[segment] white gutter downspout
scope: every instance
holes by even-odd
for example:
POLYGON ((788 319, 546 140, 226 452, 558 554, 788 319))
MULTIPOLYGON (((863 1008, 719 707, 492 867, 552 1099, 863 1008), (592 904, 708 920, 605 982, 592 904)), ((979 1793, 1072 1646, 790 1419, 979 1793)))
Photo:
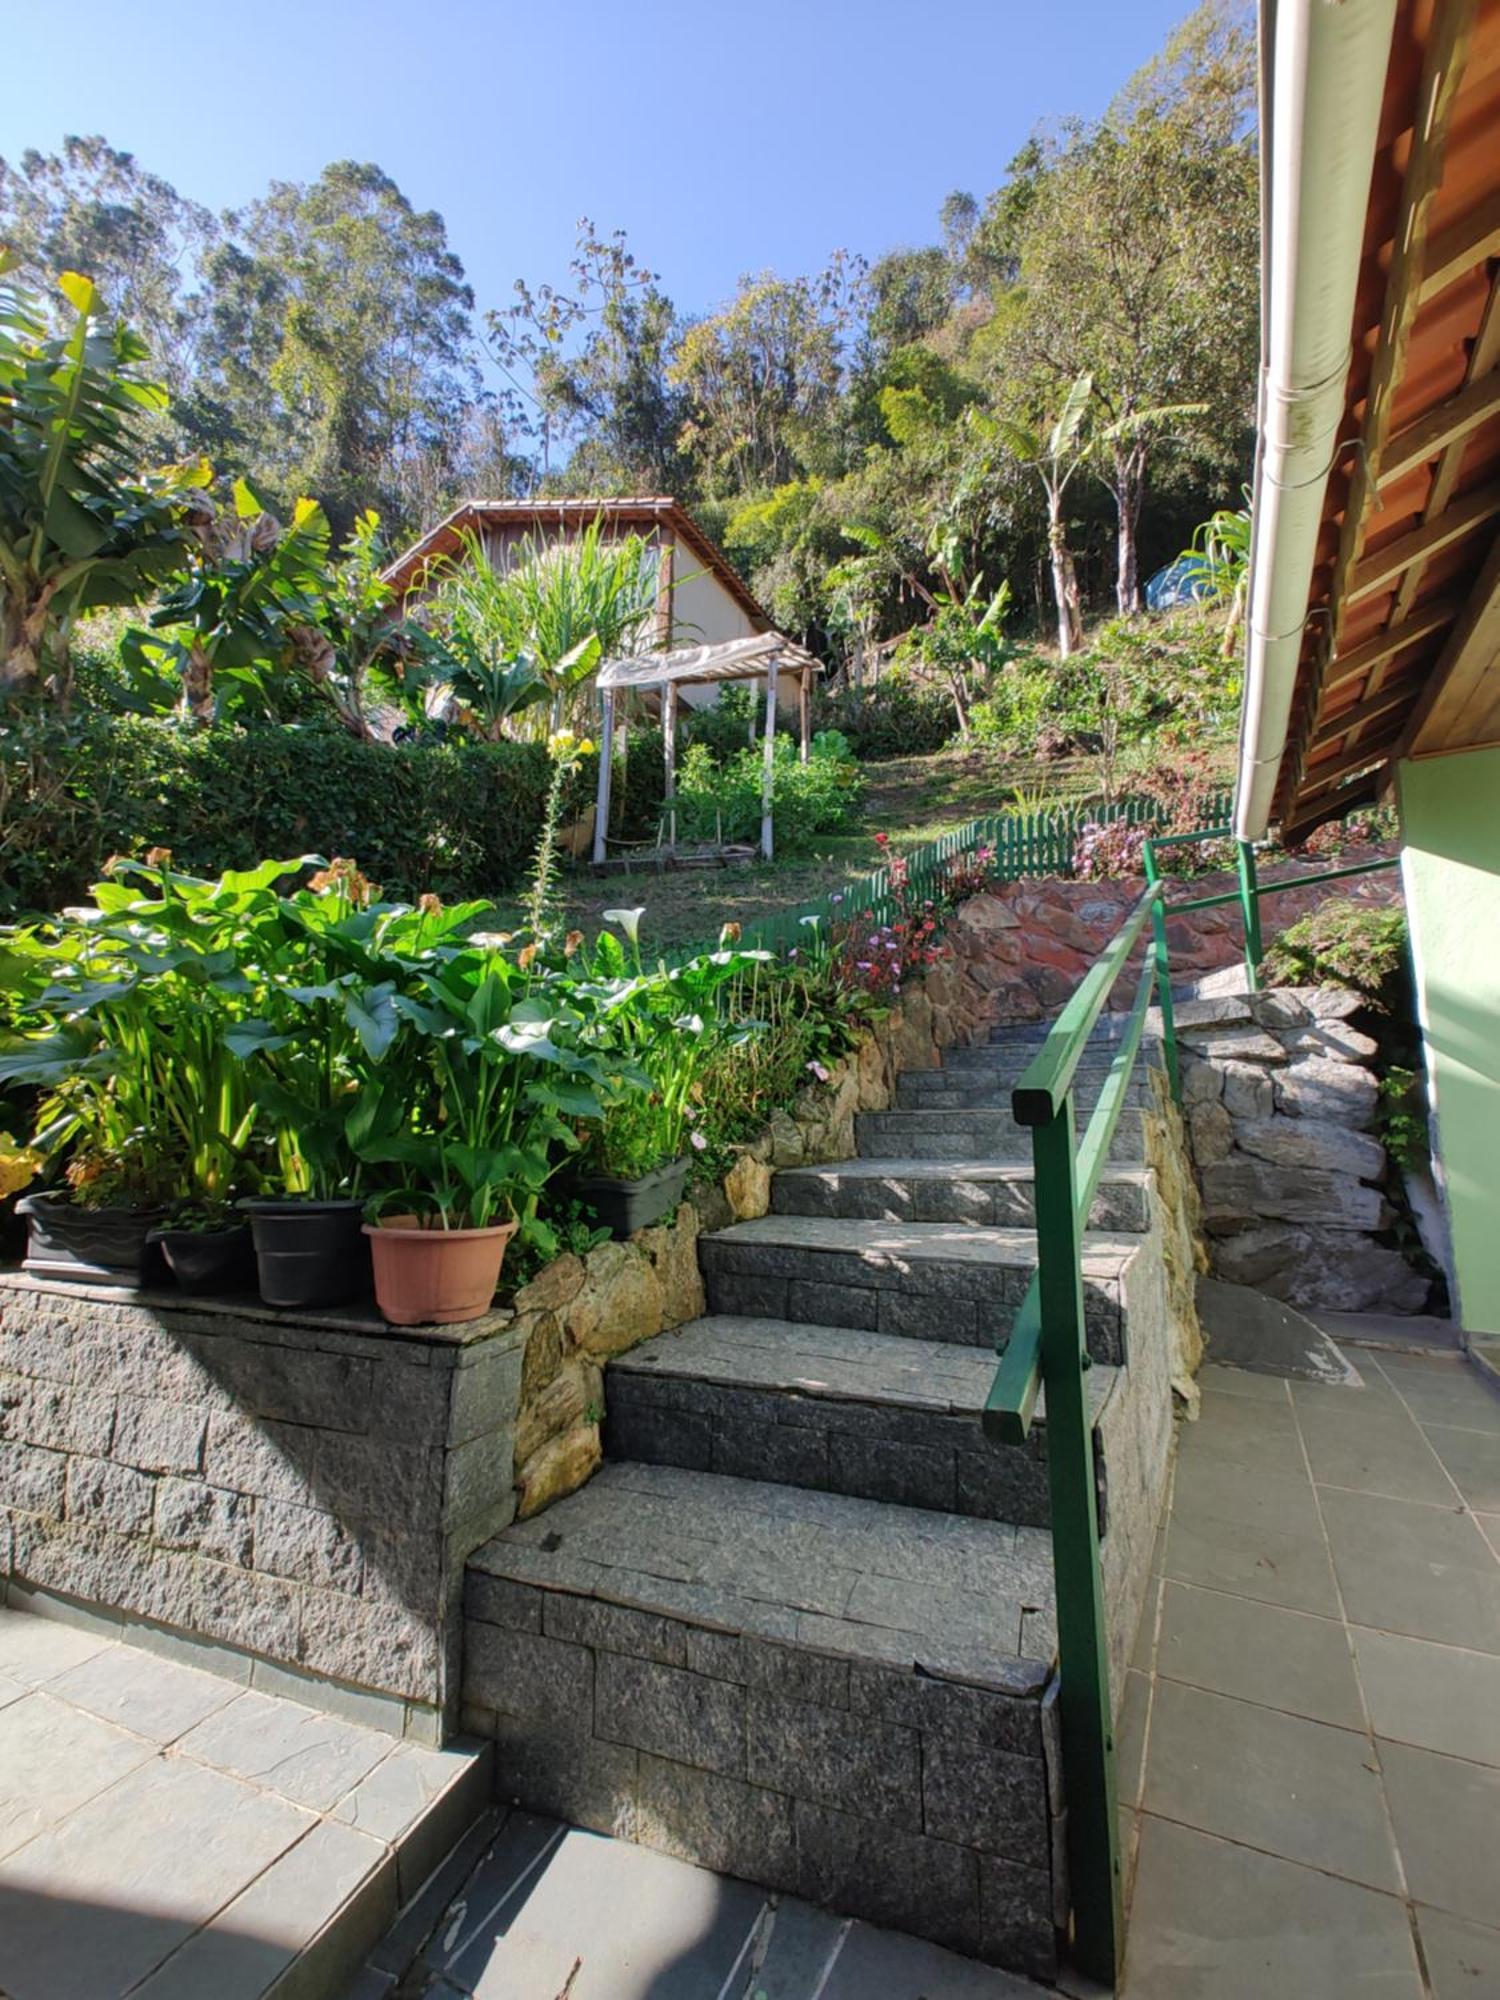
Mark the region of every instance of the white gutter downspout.
POLYGON ((1353 313, 1396 0, 1265 0, 1262 10, 1262 349, 1258 448, 1254 481, 1247 651, 1234 816, 1235 832, 1243 840, 1264 837, 1286 743, 1326 484, 1337 454, 1350 358, 1353 313))

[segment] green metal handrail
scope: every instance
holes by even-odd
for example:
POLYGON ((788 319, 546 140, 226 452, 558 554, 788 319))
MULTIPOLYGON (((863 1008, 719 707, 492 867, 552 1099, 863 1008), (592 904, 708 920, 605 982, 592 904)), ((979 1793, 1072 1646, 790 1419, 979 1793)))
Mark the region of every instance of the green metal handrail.
POLYGON ((1108 1632, 1103 1590, 1082 1275, 1082 1240, 1145 1031, 1154 990, 1160 1012, 1161 1046, 1173 1099, 1182 1102, 1167 933, 1167 916, 1236 902, 1241 906, 1248 986, 1255 992, 1262 953, 1260 897, 1399 865, 1397 856, 1260 885, 1251 842, 1235 841, 1237 885, 1232 891, 1168 903, 1157 850, 1233 837, 1227 825, 1149 838, 1144 843, 1145 890, 1068 1002, 1011 1094, 1014 1117, 1032 1130, 1037 1269, 1014 1317, 981 1417, 985 1434, 1005 1442, 1025 1442, 1044 1394, 1060 1679, 1059 1696, 1075 1960, 1087 1975, 1113 1986, 1123 1953, 1123 1899, 1118 1837, 1108 1632), (1075 1145, 1074 1082, 1082 1053, 1149 920, 1152 932, 1130 1013, 1082 1140, 1075 1145))

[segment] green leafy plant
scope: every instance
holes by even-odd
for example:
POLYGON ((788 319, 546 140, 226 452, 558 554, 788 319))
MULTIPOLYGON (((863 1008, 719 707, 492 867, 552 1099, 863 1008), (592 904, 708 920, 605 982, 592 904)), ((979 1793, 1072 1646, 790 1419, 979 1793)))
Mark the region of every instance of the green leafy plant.
MULTIPOLYGON (((100 296, 90 279, 65 271, 58 283, 72 319, 63 334, 52 334, 39 299, 11 283, 0 284, 0 697, 27 697, 45 689, 63 706, 71 693, 69 637, 74 618, 92 607, 137 603, 179 558, 181 500, 187 475, 181 468, 142 476, 142 417, 165 408, 166 394, 143 370, 149 351, 140 337, 119 322, 106 329, 100 296)), ((0 281, 16 269, 17 254, 0 248, 0 281)))
POLYGON ((1298 985, 1338 984, 1360 993, 1377 1010, 1410 1018, 1410 963, 1406 915, 1399 906, 1374 904, 1346 897, 1332 897, 1282 932, 1267 949, 1262 970, 1268 983, 1298 985))

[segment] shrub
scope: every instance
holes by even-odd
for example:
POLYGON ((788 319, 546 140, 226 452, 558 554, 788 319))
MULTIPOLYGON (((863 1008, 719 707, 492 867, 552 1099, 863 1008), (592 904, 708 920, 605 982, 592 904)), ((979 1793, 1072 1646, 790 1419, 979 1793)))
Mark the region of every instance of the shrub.
POLYGON ((1404 910, 1398 905, 1376 905, 1344 897, 1333 897, 1282 932, 1266 951, 1262 970, 1268 983, 1295 985, 1339 985, 1357 992, 1380 1011, 1411 1019, 1412 1011, 1408 931, 1404 910))
POLYGON ((1032 752, 1052 693, 1053 677, 1045 668, 1017 661, 997 677, 988 695, 972 707, 970 721, 976 740, 1011 751, 1032 752))
POLYGON ((863 761, 927 754, 943 749, 954 737, 956 728, 952 700, 948 693, 924 686, 893 672, 872 689, 848 689, 817 701, 814 720, 817 728, 836 728, 845 736, 855 756, 863 761))
MULTIPOLYGON (((139 856, 153 846, 170 847, 182 868, 209 876, 267 855, 352 854, 390 896, 412 897, 427 892, 485 894, 510 887, 524 875, 535 847, 549 776, 548 754, 542 744, 448 742, 421 746, 365 744, 327 726, 187 729, 154 720, 92 716, 66 723, 47 718, 0 730, 0 912, 47 911, 79 899, 112 853, 139 856)), ((616 829, 654 825, 663 792, 660 734, 634 730, 616 829)), ((598 760, 588 757, 570 781, 568 810, 577 813, 594 798, 598 760)))
MULTIPOLYGON (((680 769, 678 784, 678 826, 680 836, 691 841, 755 839, 759 831, 762 809, 763 760, 760 748, 741 750, 720 765, 705 743, 690 744, 680 769)), ((773 810, 777 846, 787 852, 806 845, 815 835, 845 830, 857 824, 864 782, 858 766, 851 761, 825 756, 813 757, 803 766, 790 738, 779 738, 776 745, 773 773, 773 810)))

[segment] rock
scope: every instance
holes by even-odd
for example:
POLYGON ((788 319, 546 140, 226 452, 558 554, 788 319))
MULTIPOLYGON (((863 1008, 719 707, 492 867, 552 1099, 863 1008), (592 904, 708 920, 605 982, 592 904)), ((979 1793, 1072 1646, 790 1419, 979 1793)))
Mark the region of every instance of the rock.
POLYGON ((688 1204, 694 1209, 701 1233, 711 1233, 729 1226, 735 1218, 733 1210, 721 1183, 697 1180, 690 1183, 687 1190, 688 1204))
POLYGON ((521 1386, 521 1401, 524 1406, 554 1377, 561 1363, 564 1346, 563 1324, 556 1312, 537 1313, 526 1333, 521 1386))
POLYGON ((940 1056, 933 1040, 931 1003, 919 985, 906 991, 901 1002, 889 1018, 892 1025, 891 1051, 895 1071, 929 1069, 939 1066, 940 1056))
POLYGON ((163 1546, 191 1550, 227 1564, 249 1566, 252 1554, 254 1501, 248 1496, 210 1486, 199 1481, 169 1477, 157 1483, 153 1538, 163 1546))
POLYGON ((662 1328, 669 1328, 683 1324, 702 1315, 707 1308, 697 1252, 700 1219, 691 1204, 682 1204, 674 1226, 661 1232, 664 1242, 655 1263, 656 1275, 662 1291, 662 1328))
MULTIPOLYGON (((586 1284, 567 1310, 566 1324, 575 1343, 593 1354, 606 1356, 623 1352, 662 1329, 663 1290, 649 1260, 635 1244, 612 1242, 597 1247, 586 1258, 586 1284)), ((769 1172, 760 1168, 769 1186, 769 1172)))
POLYGON ((581 1423, 541 1447, 524 1463, 517 1477, 518 1497, 517 1518, 525 1519, 582 1486, 598 1466, 602 1456, 598 1425, 581 1423))
POLYGON ((961 905, 956 914, 956 922, 960 927, 980 934, 1019 927, 1021 920, 999 897, 988 894, 980 894, 971 898, 961 905))
POLYGON ((1029 968, 1023 977, 1039 1003, 1037 1018, 1043 1009, 1062 1006, 1071 995, 1077 983, 1076 979, 1051 966, 1042 965, 1029 968))
POLYGON ((1386 1171, 1386 1156, 1379 1140, 1330 1121, 1313 1118, 1266 1118, 1241 1120, 1234 1128, 1235 1143, 1242 1151, 1281 1167, 1312 1168, 1371 1182, 1381 1181, 1386 1171))
POLYGON ((1225 1027, 1251 1023, 1252 1015, 1248 996, 1227 995, 1220 997, 1196 997, 1174 1004, 1174 1026, 1179 1033, 1189 1030, 1213 1027, 1225 1027))
POLYGON ((1212 1061, 1251 1061, 1281 1064, 1288 1058, 1280 1042, 1262 1030, 1250 1027, 1242 1029, 1233 1028, 1194 1030, 1178 1034, 1182 1044, 1212 1061))
POLYGON ((1329 1059, 1369 1065, 1378 1053, 1378 1043, 1371 1037, 1360 1032, 1343 1021, 1332 1020, 1314 1024, 1298 1030, 1283 1032, 1278 1038, 1291 1055, 1320 1055, 1329 1059))
POLYGON ((1209 1062, 1184 1054, 1181 1061, 1181 1083, 1184 1108, 1190 1111, 1194 1106, 1216 1102, 1222 1097, 1224 1077, 1223 1071, 1209 1062))
POLYGON ((1320 1057, 1299 1057, 1274 1078, 1275 1108, 1286 1116, 1323 1119, 1358 1130, 1367 1130, 1373 1122, 1379 1097, 1377 1082, 1369 1073, 1353 1064, 1320 1057))
POLYGON ((1219 1239, 1213 1244, 1212 1261, 1215 1274, 1231 1282, 1248 1284, 1305 1310, 1418 1312, 1425 1306, 1429 1284, 1397 1251, 1374 1243, 1360 1232, 1301 1228, 1283 1224, 1269 1225, 1219 1239))
POLYGON ((724 1191, 734 1220, 751 1220, 764 1216, 769 1210, 771 1175, 767 1167, 746 1152, 724 1178, 724 1191))
POLYGON ((1367 1004, 1363 995, 1348 988, 1327 986, 1321 988, 1287 989, 1305 1004, 1310 1014, 1317 1020, 1348 1019, 1358 1012, 1367 1004))
POLYGON ((516 1295, 514 1303, 518 1313, 533 1311, 555 1311, 569 1303, 583 1287, 585 1273, 582 1260, 570 1251, 552 1260, 516 1295))
POLYGON ((1274 1102, 1271 1078, 1267 1071, 1253 1064, 1235 1062, 1222 1065, 1224 1106, 1233 1119, 1269 1119, 1272 1114, 1274 1102))
POLYGON ((1188 1124, 1194 1159, 1200 1171, 1228 1157, 1231 1149, 1233 1127, 1229 1114, 1220 1103, 1208 1102, 1195 1104, 1188 1113, 1188 1124))
POLYGON ((1194 998, 1244 995, 1248 990, 1247 973, 1242 959, 1237 957, 1234 961, 1200 975, 1193 982, 1194 998))
POLYGON ((1000 1024, 1030 1024, 1043 1018, 1043 1006, 1031 987, 1021 980, 1009 980, 995 987, 992 994, 995 1021, 1000 1024))
POLYGON ((774 1168, 800 1165, 805 1157, 806 1146, 802 1131, 788 1112, 779 1107, 771 1112, 768 1126, 771 1143, 770 1165, 774 1168))
POLYGON ((1249 1004, 1252 1016, 1260 1026, 1272 1030, 1303 1026, 1311 1019, 1310 1011, 1294 989, 1270 989, 1249 997, 1249 1004))
POLYGON ((516 1432, 515 1458, 524 1467, 548 1442, 580 1424, 591 1409, 596 1423, 602 1407, 599 1369, 576 1355, 565 1364, 562 1370, 521 1413, 516 1432))
POLYGON ((1216 1234, 1277 1219, 1295 1223, 1318 1224, 1351 1231, 1376 1231, 1386 1224, 1386 1208, 1379 1191, 1345 1175, 1312 1168, 1280 1166, 1260 1159, 1241 1157, 1209 1165, 1201 1172, 1205 1225, 1216 1234))

